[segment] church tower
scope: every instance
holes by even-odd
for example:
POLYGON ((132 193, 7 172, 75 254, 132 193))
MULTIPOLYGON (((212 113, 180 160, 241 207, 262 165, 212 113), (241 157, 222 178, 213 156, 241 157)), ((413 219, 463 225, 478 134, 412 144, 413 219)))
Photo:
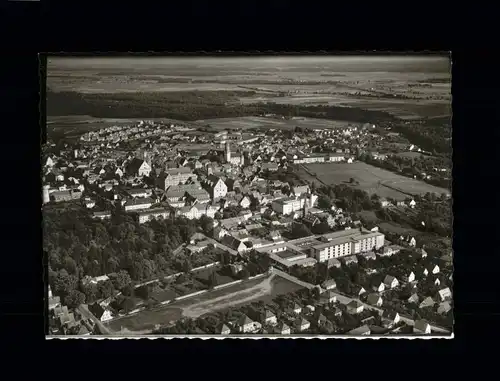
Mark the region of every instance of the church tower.
POLYGON ((231 159, 231 155, 230 144, 228 140, 225 144, 225 158, 227 163, 230 163, 231 159))

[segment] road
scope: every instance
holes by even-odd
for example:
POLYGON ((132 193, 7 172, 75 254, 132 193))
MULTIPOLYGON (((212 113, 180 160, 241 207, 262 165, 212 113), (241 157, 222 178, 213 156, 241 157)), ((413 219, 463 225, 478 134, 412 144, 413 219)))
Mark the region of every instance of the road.
POLYGON ((77 308, 83 317, 90 319, 98 326, 102 335, 112 335, 112 332, 107 328, 104 325, 99 319, 88 310, 88 306, 84 304, 82 304, 77 308))
MULTIPOLYGON (((383 309, 367 304, 356 298, 349 297, 332 290, 332 293, 336 295, 338 301, 344 305, 349 303, 354 300, 355 300, 364 306, 365 309, 373 310, 378 311, 379 315, 383 313, 383 309)), ((277 269, 273 269, 273 272, 289 280, 309 289, 316 287, 316 286, 306 282, 302 281, 295 277, 289 274, 283 272, 277 269)), ((433 333, 450 334, 450 331, 442 327, 439 327, 431 324, 431 329, 433 333)), ((400 319, 404 322, 409 325, 414 326, 415 323, 413 319, 400 315, 400 319)))

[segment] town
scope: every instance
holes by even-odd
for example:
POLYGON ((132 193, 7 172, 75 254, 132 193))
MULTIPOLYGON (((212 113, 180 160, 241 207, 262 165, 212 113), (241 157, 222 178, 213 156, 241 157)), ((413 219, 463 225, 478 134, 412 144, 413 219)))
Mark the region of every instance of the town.
POLYGON ((44 148, 42 193, 44 224, 44 250, 49 264, 48 312, 49 334, 54 335, 281 335, 451 335, 453 329, 451 221, 451 158, 418 146, 387 123, 349 123, 338 127, 333 121, 321 127, 307 127, 307 118, 263 114, 257 119, 270 124, 245 129, 227 122, 222 129, 214 123, 190 123, 171 120, 144 120, 113 125, 86 132, 73 141, 48 141, 44 148), (290 128, 268 128, 285 119, 290 128))

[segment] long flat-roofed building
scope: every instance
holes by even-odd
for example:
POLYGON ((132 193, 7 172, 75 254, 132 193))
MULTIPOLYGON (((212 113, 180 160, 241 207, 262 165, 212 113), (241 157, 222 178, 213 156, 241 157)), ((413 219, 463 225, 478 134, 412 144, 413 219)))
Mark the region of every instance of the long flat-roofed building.
POLYGON ((332 258, 337 258, 369 251, 374 248, 378 249, 384 245, 385 235, 379 232, 374 232, 364 229, 348 229, 348 230, 331 233, 323 235, 321 238, 322 243, 310 247, 311 252, 311 256, 315 258, 320 262, 326 261, 332 258))

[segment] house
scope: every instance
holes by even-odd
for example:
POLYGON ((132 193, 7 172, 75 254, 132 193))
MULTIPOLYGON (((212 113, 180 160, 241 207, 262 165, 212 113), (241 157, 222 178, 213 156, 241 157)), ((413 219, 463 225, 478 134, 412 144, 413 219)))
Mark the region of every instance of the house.
POLYGON ((412 199, 408 204, 411 208, 415 208, 416 204, 416 203, 414 199, 412 199))
POLYGON ((230 328, 225 324, 223 323, 217 327, 216 332, 218 334, 225 335, 229 335, 231 332, 230 328))
POLYGON ((293 324, 295 330, 299 332, 302 332, 308 330, 310 327, 310 322, 306 320, 303 318, 299 318, 295 320, 293 324))
POLYGON ((320 295, 321 301, 322 301, 329 304, 332 303, 336 303, 337 301, 337 296, 330 290, 328 290, 326 291, 320 295))
POLYGON ((451 305, 448 301, 444 301, 446 302, 441 303, 438 308, 437 311, 438 314, 446 314, 452 309, 451 305))
POLYGON ((93 304, 88 306, 88 310, 98 319, 102 322, 104 322, 112 319, 111 311, 107 309, 104 309, 100 304, 96 303, 93 304))
POLYGON ((127 165, 126 170, 127 174, 130 175, 140 177, 145 176, 149 176, 149 175, 151 171, 151 166, 144 160, 136 158, 135 158, 127 165))
POLYGON ((333 279, 329 279, 325 281, 324 281, 321 286, 326 290, 336 289, 336 281, 333 279))
POLYGON ((233 250, 238 251, 236 252, 242 253, 248 250, 248 247, 240 240, 233 237, 229 235, 225 235, 221 240, 221 243, 226 246, 227 246, 233 250))
POLYGON ((440 271, 440 269, 438 265, 434 265, 436 266, 431 266, 427 268, 428 271, 433 274, 438 274, 440 271))
POLYGON ((361 286, 357 285, 353 285, 352 289, 354 289, 354 294, 358 296, 362 295, 362 294, 366 293, 366 290, 361 286))
POLYGON ((235 328, 239 331, 237 332, 244 333, 253 332, 261 328, 261 327, 260 323, 255 322, 250 319, 247 315, 242 315, 238 320, 236 323, 235 328))
POLYGON ((361 253, 361 257, 365 259, 366 260, 372 260, 376 259, 376 255, 375 252, 371 251, 367 251, 369 252, 361 253))
POLYGON ((400 316, 398 312, 394 311, 392 311, 384 310, 383 314, 382 315, 382 319, 385 324, 386 325, 391 326, 398 323, 400 320, 400 316))
POLYGON ((347 334, 352 335, 370 335, 371 333, 370 328, 366 324, 360 327, 359 327, 347 332, 347 334))
POLYGON ((223 180, 221 178, 214 175, 209 175, 206 180, 205 183, 211 196, 213 199, 217 199, 223 197, 225 197, 228 191, 227 186, 223 180))
POLYGON ((407 299, 408 303, 418 303, 419 299, 418 295, 415 293, 413 294, 407 299))
POLYGON ((435 285, 438 286, 439 286, 441 282, 440 282, 439 278, 436 278, 434 282, 435 285))
POLYGON ((266 310, 264 315, 264 319, 263 320, 264 324, 275 325, 277 324, 277 319, 276 315, 272 312, 268 310, 266 310))
POLYGON ((386 275, 386 276, 384 279, 384 284, 388 289, 392 289, 398 287, 399 283, 399 281, 394 277, 390 275, 386 275))
POLYGON ((239 206, 240 206, 244 209, 248 209, 250 207, 251 203, 251 202, 248 196, 244 195, 246 196, 241 197, 243 198, 239 201, 239 206))
POLYGON ((364 310, 364 306, 358 301, 356 300, 352 300, 351 302, 347 304, 347 312, 351 314, 356 314, 360 313, 364 310))
POLYGON ((427 297, 420 303, 419 308, 424 308, 433 307, 435 304, 435 302, 432 297, 427 297))
POLYGON ((88 336, 90 335, 90 331, 88 329, 85 325, 80 325, 79 331, 78 331, 77 335, 80 336, 88 336))
POLYGON ((374 291, 379 292, 383 292, 385 289, 385 284, 382 282, 378 283, 376 283, 372 288, 374 291))
POLYGON ((439 291, 438 290, 437 297, 442 301, 450 300, 452 296, 452 295, 451 291, 449 287, 447 287, 443 289, 439 291))
POLYGON ((327 321, 328 320, 325 315, 324 316, 321 312, 316 318, 316 324, 319 326, 324 325, 327 321))
POLYGON ((368 304, 379 307, 382 306, 383 302, 383 301, 379 294, 373 293, 369 295, 368 294, 367 302, 368 304))
POLYGON ((342 315, 342 311, 341 309, 337 307, 333 307, 331 310, 334 316, 337 317, 341 317, 342 315))
POLYGON ((415 275, 413 271, 411 271, 409 275, 405 277, 404 278, 405 281, 409 283, 413 282, 414 280, 415 282, 415 275))
POLYGON ((417 334, 430 334, 431 332, 431 327, 429 323, 427 321, 423 320, 416 320, 414 324, 413 332, 417 334))
POLYGON ((305 309, 306 308, 309 312, 314 312, 315 310, 315 306, 311 305, 306 305, 305 309))
POLYGON ((273 331, 274 333, 283 335, 292 333, 291 332, 290 327, 286 324, 284 322, 280 322, 274 329, 273 331))
POLYGON ((302 312, 302 308, 303 307, 299 306, 296 302, 293 307, 293 312, 296 314, 300 314, 302 312))
POLYGON ((418 257, 422 258, 426 258, 428 255, 426 251, 422 248, 420 248, 416 250, 416 252, 418 256, 418 257))
POLYGON ((327 262, 327 267, 329 268, 334 267, 339 268, 341 267, 341 263, 338 259, 334 258, 329 258, 327 262))

